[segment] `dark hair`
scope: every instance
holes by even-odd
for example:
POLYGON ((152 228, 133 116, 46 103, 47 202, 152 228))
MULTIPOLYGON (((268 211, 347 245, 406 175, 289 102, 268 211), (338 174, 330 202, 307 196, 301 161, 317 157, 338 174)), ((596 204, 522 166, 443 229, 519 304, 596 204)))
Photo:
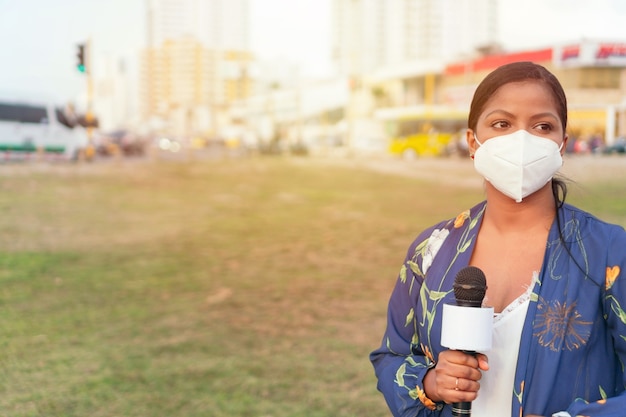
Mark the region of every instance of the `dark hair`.
POLYGON ((563 130, 565 133, 567 122, 567 102, 564 90, 556 77, 543 66, 530 62, 514 62, 499 67, 485 77, 478 86, 474 94, 470 107, 468 119, 468 127, 476 131, 478 119, 483 110, 486 103, 500 87, 506 84, 514 82, 520 82, 528 80, 536 80, 545 84, 551 92, 557 107, 557 113, 561 120, 563 130))
MULTIPOLYGON (((475 131, 478 123, 478 118, 483 111, 487 102, 499 88, 508 83, 532 80, 540 81, 548 88, 551 93, 557 108, 557 112, 562 124, 563 132, 566 132, 567 120, 567 102, 565 93, 558 79, 549 71, 543 66, 530 62, 513 62, 499 67, 487 75, 478 86, 474 94, 470 107, 468 119, 468 127, 475 131)), ((559 178, 553 178, 552 183, 552 191, 556 202, 557 208, 563 205, 567 192, 567 186, 564 180, 559 178)))

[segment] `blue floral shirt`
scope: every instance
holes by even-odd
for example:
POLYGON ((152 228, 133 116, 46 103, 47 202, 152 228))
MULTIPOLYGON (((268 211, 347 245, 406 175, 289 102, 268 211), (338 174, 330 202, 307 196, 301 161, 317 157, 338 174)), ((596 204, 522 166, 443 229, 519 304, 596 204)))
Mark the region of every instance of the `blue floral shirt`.
MULTIPOLYGON (((622 271, 626 271, 626 233, 622 227, 606 223, 566 203, 559 211, 549 234, 544 261, 538 279, 534 282, 530 303, 522 332, 514 385, 511 389, 512 403, 511 417, 531 414, 547 416, 565 410, 572 416, 620 417, 626 416, 626 382, 624 370, 626 359, 626 280, 622 271)), ((427 370, 435 366, 439 353, 445 349, 440 345, 442 308, 445 303, 455 304, 452 286, 457 272, 469 263, 486 204, 483 202, 453 219, 442 222, 422 232, 410 246, 389 303, 387 325, 381 346, 369 355, 378 379, 378 386, 394 416, 451 416, 451 406, 441 403, 434 403, 424 395, 423 380, 427 370)))

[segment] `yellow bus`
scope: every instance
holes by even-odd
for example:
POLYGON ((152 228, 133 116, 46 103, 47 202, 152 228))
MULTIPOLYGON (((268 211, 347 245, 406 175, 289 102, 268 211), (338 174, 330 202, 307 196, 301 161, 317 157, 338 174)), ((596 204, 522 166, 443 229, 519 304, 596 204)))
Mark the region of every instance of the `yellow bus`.
POLYGON ((457 148, 457 141, 462 138, 459 132, 464 132, 467 126, 467 112, 456 110, 442 106, 416 106, 410 107, 381 109, 376 112, 376 118, 382 122, 389 142, 388 149, 391 154, 401 156, 407 159, 426 156, 437 156, 448 155, 457 148))

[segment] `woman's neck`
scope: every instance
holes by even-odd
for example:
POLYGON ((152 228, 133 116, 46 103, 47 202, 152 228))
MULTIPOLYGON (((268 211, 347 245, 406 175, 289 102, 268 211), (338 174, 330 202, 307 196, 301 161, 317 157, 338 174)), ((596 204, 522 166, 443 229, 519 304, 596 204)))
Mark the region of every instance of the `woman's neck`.
POLYGON ((525 198, 519 203, 499 192, 494 187, 487 183, 486 189, 487 195, 487 207, 485 213, 485 220, 502 233, 518 231, 525 232, 536 228, 549 229, 554 219, 555 213, 555 202, 550 183, 531 195, 525 198))

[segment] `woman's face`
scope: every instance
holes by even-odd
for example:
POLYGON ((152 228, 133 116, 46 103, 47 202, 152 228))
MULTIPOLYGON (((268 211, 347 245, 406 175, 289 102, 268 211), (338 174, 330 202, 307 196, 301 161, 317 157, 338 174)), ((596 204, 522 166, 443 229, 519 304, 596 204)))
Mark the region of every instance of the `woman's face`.
POLYGON ((558 115, 557 105, 548 88, 538 81, 530 80, 519 82, 512 82, 501 86, 487 102, 479 117, 475 132, 468 128, 467 139, 471 155, 475 152, 478 146, 474 138, 474 133, 480 143, 484 143, 491 138, 513 133, 522 129, 534 135, 554 141, 557 145, 562 146, 561 150, 563 154, 566 146, 567 137, 562 127, 562 122, 558 115))

